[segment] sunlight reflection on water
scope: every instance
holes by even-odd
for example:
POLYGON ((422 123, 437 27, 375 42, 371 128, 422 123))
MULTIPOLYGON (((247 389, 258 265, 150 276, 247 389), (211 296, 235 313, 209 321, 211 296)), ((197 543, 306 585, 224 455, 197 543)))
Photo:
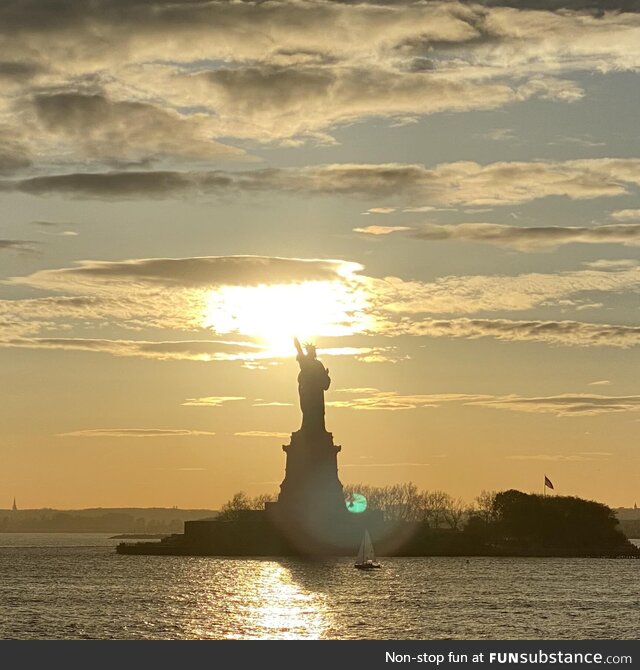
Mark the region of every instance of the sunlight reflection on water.
POLYGON ((236 574, 239 581, 238 590, 244 594, 244 602, 238 603, 237 629, 229 634, 229 638, 307 639, 317 639, 323 637, 328 624, 329 612, 323 596, 308 591, 292 580, 290 571, 278 563, 266 562, 248 562, 236 574))
POLYGON ((356 572, 349 558, 311 563, 292 559, 244 559, 199 557, 118 556, 113 551, 114 542, 100 536, 87 536, 56 538, 42 536, 0 537, 0 638, 251 639, 635 639, 640 619, 639 560, 500 558, 383 558, 384 569, 373 574, 356 572))

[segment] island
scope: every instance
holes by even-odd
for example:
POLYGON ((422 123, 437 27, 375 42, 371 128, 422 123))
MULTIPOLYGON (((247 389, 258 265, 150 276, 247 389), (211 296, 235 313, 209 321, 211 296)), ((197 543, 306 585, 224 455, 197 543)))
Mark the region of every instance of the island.
POLYGON ((231 506, 225 512, 214 517, 184 521, 184 533, 175 533, 154 542, 124 542, 117 545, 117 553, 129 555, 302 556, 313 557, 355 555, 366 530, 371 537, 379 556, 523 556, 640 557, 640 550, 625 537, 612 510, 603 504, 574 497, 537 495, 510 490, 493 495, 483 513, 467 514, 465 522, 457 527, 441 528, 427 517, 395 515, 374 505, 354 504, 353 494, 346 494, 338 475, 338 455, 341 450, 325 427, 324 393, 330 386, 329 372, 320 361, 313 345, 303 346, 295 339, 299 367, 298 388, 302 420, 300 428, 292 433, 289 443, 282 447, 285 454, 285 472, 277 500, 264 503, 262 509, 251 509, 244 505, 231 506))

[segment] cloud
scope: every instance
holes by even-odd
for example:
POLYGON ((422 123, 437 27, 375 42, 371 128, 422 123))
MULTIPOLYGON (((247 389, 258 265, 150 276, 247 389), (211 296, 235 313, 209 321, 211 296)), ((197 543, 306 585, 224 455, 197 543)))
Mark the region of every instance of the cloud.
MULTIPOLYGON (((639 329, 634 326, 573 321, 467 318, 460 315, 482 312, 513 312, 545 307, 592 309, 604 303, 594 300, 605 293, 635 292, 640 286, 640 266, 631 263, 550 274, 448 276, 425 282, 365 276, 361 265, 344 261, 242 256, 169 259, 134 259, 119 261, 81 261, 76 267, 42 270, 23 277, 14 277, 9 283, 68 294, 0 301, 0 346, 101 352, 119 356, 135 356, 165 360, 228 361, 257 362, 289 355, 288 346, 277 351, 251 341, 262 333, 262 325, 277 313, 279 320, 291 319, 291 305, 307 305, 310 285, 318 293, 312 317, 318 315, 320 306, 329 310, 312 329, 317 336, 344 337, 358 333, 364 335, 471 338, 490 337, 508 341, 533 341, 564 345, 632 347, 638 343, 639 329), (157 329, 165 332, 158 338, 96 337, 93 329, 108 326, 126 331, 157 329), (202 338, 202 332, 216 332, 218 339, 202 338), (176 338, 175 331, 190 333, 186 338, 176 338), (227 339, 234 332, 241 342, 227 339), (457 318, 434 318, 449 313, 457 318)), ((390 346, 352 346, 349 341, 322 349, 324 356, 349 356, 365 362, 394 361, 403 357, 390 346)))
POLYGON ((640 411, 640 396, 609 396, 578 394, 565 394, 557 396, 541 397, 529 397, 507 396, 490 400, 477 400, 474 404, 501 409, 538 413, 549 413, 559 416, 595 415, 605 413, 634 412, 640 411))
POLYGON ((428 407, 434 408, 446 403, 455 403, 472 406, 532 413, 550 413, 561 417, 595 415, 604 413, 621 412, 640 412, 640 396, 609 396, 582 394, 565 394, 550 396, 526 397, 513 394, 500 396, 481 394, 450 393, 444 394, 407 395, 370 389, 366 389, 359 393, 355 393, 349 398, 328 403, 332 407, 360 410, 384 410, 388 411, 409 410, 428 407))
POLYGON ((342 62, 338 65, 299 63, 287 64, 263 63, 218 68, 189 75, 190 91, 196 90, 199 101, 215 100, 217 112, 226 120, 226 133, 232 137, 255 138, 257 128, 263 140, 319 134, 337 124, 373 117, 405 118, 417 111, 422 115, 445 111, 494 108, 535 97, 566 100, 580 99, 582 91, 575 83, 548 77, 533 77, 523 83, 487 78, 456 76, 450 73, 393 67, 382 67, 373 60, 363 63, 342 62))
POLYGON ((47 228, 53 228, 65 226, 73 226, 77 224, 66 222, 57 222, 45 220, 35 220, 30 222, 30 224, 38 227, 47 228))
MULTIPOLYGON (((29 167, 31 164, 31 159, 28 150, 18 143, 12 142, 0 147, 0 175, 6 175, 14 173, 29 167)), ((6 141, 0 132, 0 141, 6 141)))
POLYGON ((545 321, 537 320, 519 321, 504 319, 475 319, 462 318, 446 320, 431 319, 415 322, 399 329, 408 334, 416 336, 464 338, 474 339, 488 337, 510 342, 537 342, 555 345, 588 347, 595 346, 604 346, 626 348, 640 345, 640 327, 614 324, 602 324, 571 321, 545 321))
POLYGON ((402 208, 402 212, 407 213, 423 213, 435 211, 445 211, 448 209, 454 209, 452 208, 437 208, 433 206, 427 206, 409 207, 402 208))
POLYGON ((488 0, 480 0, 479 4, 491 7, 507 7, 554 11, 562 10, 581 11, 586 10, 596 17, 602 16, 603 12, 636 12, 640 11, 640 2, 637 0, 607 0, 605 4, 600 0, 488 0))
POLYGON ((563 136, 547 143, 551 146, 565 144, 591 148, 594 147, 605 146, 606 142, 594 141, 590 136, 584 137, 563 136))
POLYGON ((5 160, 7 172, 28 167, 31 153, 44 165, 87 159, 109 162, 166 158, 179 162, 227 152, 219 138, 244 138, 257 142, 331 142, 329 134, 337 124, 375 117, 387 119, 393 127, 439 111, 494 108, 535 97, 571 102, 583 94, 577 83, 563 78, 579 72, 635 71, 640 64, 640 24, 633 0, 604 3, 577 1, 483 2, 339 2, 303 0, 275 2, 165 2, 161 0, 101 0, 80 4, 67 0, 50 4, 29 0, 0 6, 0 39, 4 46, 0 74, 12 114, 10 133, 28 127, 23 161, 5 160), (85 137, 75 131, 74 118, 90 127, 85 137))
POLYGON ((561 245, 574 243, 595 244, 620 244, 632 246, 640 246, 640 224, 621 224, 587 227, 567 227, 557 226, 523 227, 485 223, 464 223, 455 225, 426 224, 418 228, 395 227, 371 227, 354 229, 358 232, 376 235, 400 232, 409 237, 429 241, 449 241, 453 240, 488 243, 525 252, 553 249, 561 245))
POLYGON ((12 82, 28 80, 38 73, 42 71, 40 66, 26 61, 0 61, 0 80, 10 83, 12 82))
POLYGON ((80 234, 76 231, 65 230, 65 231, 54 232, 40 231, 42 234, 51 236, 74 237, 78 236, 80 234))
MULTIPOLYGON (((31 330, 41 328, 27 324, 21 333, 20 325, 14 325, 15 333, 0 320, 0 331, 5 330, 9 331, 9 336, 0 339, 0 348, 14 348, 76 351, 102 353, 120 357, 136 357, 164 361, 231 362, 241 362, 247 367, 253 367, 263 361, 269 361, 290 356, 290 352, 272 351, 269 347, 248 342, 196 340, 155 341, 139 340, 51 337, 25 337, 31 330)), ((321 349, 322 356, 349 356, 363 362, 395 362, 396 356, 386 354, 384 348, 357 347, 335 347, 321 349)), ((275 403, 264 403, 268 406, 275 403)))
POLYGON ((444 163, 431 168, 418 164, 332 164, 294 168, 267 168, 233 171, 216 170, 204 171, 122 171, 57 174, 0 182, 0 189, 38 195, 59 194, 87 198, 125 198, 148 197, 164 198, 189 195, 270 192, 315 195, 396 199, 401 197, 416 205, 408 211, 436 206, 459 205, 491 206, 519 204, 550 196, 563 196, 573 199, 587 199, 628 194, 628 186, 640 186, 640 158, 598 158, 567 161, 496 162, 483 165, 470 161, 444 163))
POLYGON ((599 461, 613 454, 602 452, 593 452, 590 454, 586 452, 580 452, 582 453, 565 455, 559 454, 545 454, 517 455, 507 456, 506 458, 510 460, 537 461, 568 462, 578 462, 599 461))
POLYGON ((607 386, 611 384, 611 380, 596 380, 598 381, 593 381, 588 383, 589 386, 607 386))
POLYGON ((28 240, 0 239, 0 251, 16 251, 26 253, 32 253, 36 251, 34 246, 38 243, 28 240))
POLYGON ((339 408, 346 408, 358 410, 382 410, 389 411, 408 410, 420 408, 434 408, 449 402, 468 402, 492 397, 491 396, 460 394, 399 394, 395 392, 387 392, 374 389, 344 389, 339 392, 345 395, 353 393, 353 397, 326 402, 328 406, 339 408))
POLYGON ((199 340, 173 341, 111 340, 107 339, 44 337, 35 338, 15 337, 0 340, 0 347, 11 348, 45 349, 105 353, 116 356, 131 356, 157 360, 173 360, 209 362, 216 361, 252 361, 271 357, 269 353, 250 343, 242 344, 230 342, 199 340))
POLYGON ((384 235, 388 235, 392 233, 398 232, 409 231, 413 229, 405 226, 386 226, 372 225, 367 227, 355 228, 354 227, 353 232, 356 232, 371 235, 379 236, 384 235))
POLYGON ((176 288, 205 287, 228 285, 248 286, 262 284, 277 284, 310 281, 335 281, 362 268, 359 264, 333 260, 305 259, 256 256, 211 256, 205 257, 136 259, 120 261, 79 261, 76 267, 40 271, 26 277, 13 278, 11 282, 42 288, 61 288, 68 289, 91 285, 112 285, 121 281, 130 286, 132 282, 154 286, 162 285, 176 288))
POLYGON ((373 214, 380 214, 384 215, 392 213, 396 211, 396 207, 374 207, 368 209, 366 213, 373 214))
MULTIPOLYGON (((430 282, 408 281, 393 277, 387 277, 383 280, 368 279, 368 287, 374 297, 373 301, 380 315, 427 314, 465 314, 486 311, 521 311, 543 306, 593 304, 593 297, 604 292, 636 291, 640 286, 640 267, 630 267, 615 271, 583 270, 554 273, 528 273, 517 275, 477 275, 440 277, 430 282)), ((406 333, 424 327, 415 322, 398 324, 406 333)))
POLYGON ((206 396, 208 397, 193 398, 187 399, 180 405, 187 406, 195 406, 218 407, 228 402, 235 401, 246 400, 246 397, 222 396, 206 396))
POLYGON ((236 432, 234 434, 235 436, 246 437, 273 438, 286 438, 290 436, 290 433, 282 432, 252 430, 254 431, 250 431, 236 432))
POLYGON ((587 267, 598 270, 617 270, 636 267, 636 266, 640 265, 640 261, 635 259, 598 259, 598 260, 582 263, 587 267))
POLYGON ((196 115, 185 117, 176 112, 159 108, 149 103, 136 101, 115 101, 102 94, 92 94, 76 92, 38 94, 33 97, 31 103, 38 122, 46 132, 52 143, 73 147, 79 159, 99 159, 106 162, 136 162, 159 159, 166 156, 200 160, 243 155, 243 151, 212 141, 207 135, 207 128, 203 117, 196 115))
MULTIPOLYGON (((116 171, 103 173, 74 173, 36 177, 14 182, 0 182, 0 190, 15 190, 32 195, 66 194, 70 196, 90 198, 109 198, 172 197, 176 195, 197 192, 199 179, 192 173, 182 173, 166 171, 116 171)), ((222 176, 218 179, 210 174, 206 180, 206 184, 211 191, 230 185, 230 180, 222 176)))
POLYGON ((619 221, 640 220, 640 209, 625 209, 623 210, 618 210, 611 213, 611 217, 619 221))
POLYGON ((510 128, 495 128, 486 132, 483 136, 483 138, 488 140, 495 141, 510 141, 515 139, 516 137, 514 130, 510 128))
POLYGON ((100 437, 127 438, 131 437, 140 438, 175 437, 204 437, 215 436, 214 432, 192 430, 188 429, 149 429, 127 428, 120 429, 116 428, 110 428, 108 429, 88 429, 61 433, 57 436, 68 437, 100 437))
POLYGON ((339 468, 383 468, 406 467, 430 467, 431 463, 417 462, 391 462, 387 463, 341 463, 339 468))

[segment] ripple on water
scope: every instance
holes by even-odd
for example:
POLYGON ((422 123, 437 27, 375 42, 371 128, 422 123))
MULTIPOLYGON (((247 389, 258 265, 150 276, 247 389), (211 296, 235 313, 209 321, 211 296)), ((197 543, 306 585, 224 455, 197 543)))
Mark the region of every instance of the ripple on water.
POLYGON ((640 618, 639 562, 598 559, 471 558, 467 564, 456 558, 385 558, 383 570, 370 574, 354 571, 351 558, 315 563, 286 559, 237 559, 208 557, 116 556, 113 542, 104 536, 26 537, 0 537, 0 555, 0 638, 200 639, 241 638, 299 639, 339 638, 344 639, 635 639, 640 618))

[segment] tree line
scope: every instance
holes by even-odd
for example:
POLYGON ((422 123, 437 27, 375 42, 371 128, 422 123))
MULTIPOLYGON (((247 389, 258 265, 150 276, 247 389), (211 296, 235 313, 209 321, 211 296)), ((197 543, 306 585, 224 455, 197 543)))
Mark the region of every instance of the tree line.
MULTIPOLYGON (((387 522, 414 523, 419 530, 415 536, 416 552, 421 550, 420 543, 432 544, 437 541, 456 544, 442 551, 463 550, 528 555, 599 555, 624 553, 637 554, 637 550, 630 544, 622 532, 614 511, 604 504, 569 496, 545 496, 510 490, 499 492, 484 490, 469 504, 440 490, 422 490, 411 482, 380 487, 362 484, 344 485, 345 501, 356 494, 363 495, 367 501, 367 510, 381 510, 387 522), (443 534, 450 534, 449 541, 443 534)), ((263 510, 266 503, 277 499, 276 494, 263 494, 252 498, 241 492, 236 494, 222 507, 218 518, 222 521, 238 518, 243 510, 263 510)))
MULTIPOLYGON (((474 501, 472 505, 468 505, 460 498, 455 498, 446 492, 438 490, 432 491, 419 489, 413 482, 379 487, 363 484, 348 484, 343 487, 346 502, 355 494, 363 495, 367 501, 367 509, 384 511, 385 519, 392 521, 417 522, 424 523, 433 528, 448 528, 459 531, 464 521, 471 515, 475 513, 486 516, 493 503, 496 492, 483 491, 474 501)), ((277 494, 262 494, 251 498, 245 492, 238 492, 222 506, 218 517, 221 521, 235 518, 238 512, 264 509, 265 503, 277 500, 277 494)))

